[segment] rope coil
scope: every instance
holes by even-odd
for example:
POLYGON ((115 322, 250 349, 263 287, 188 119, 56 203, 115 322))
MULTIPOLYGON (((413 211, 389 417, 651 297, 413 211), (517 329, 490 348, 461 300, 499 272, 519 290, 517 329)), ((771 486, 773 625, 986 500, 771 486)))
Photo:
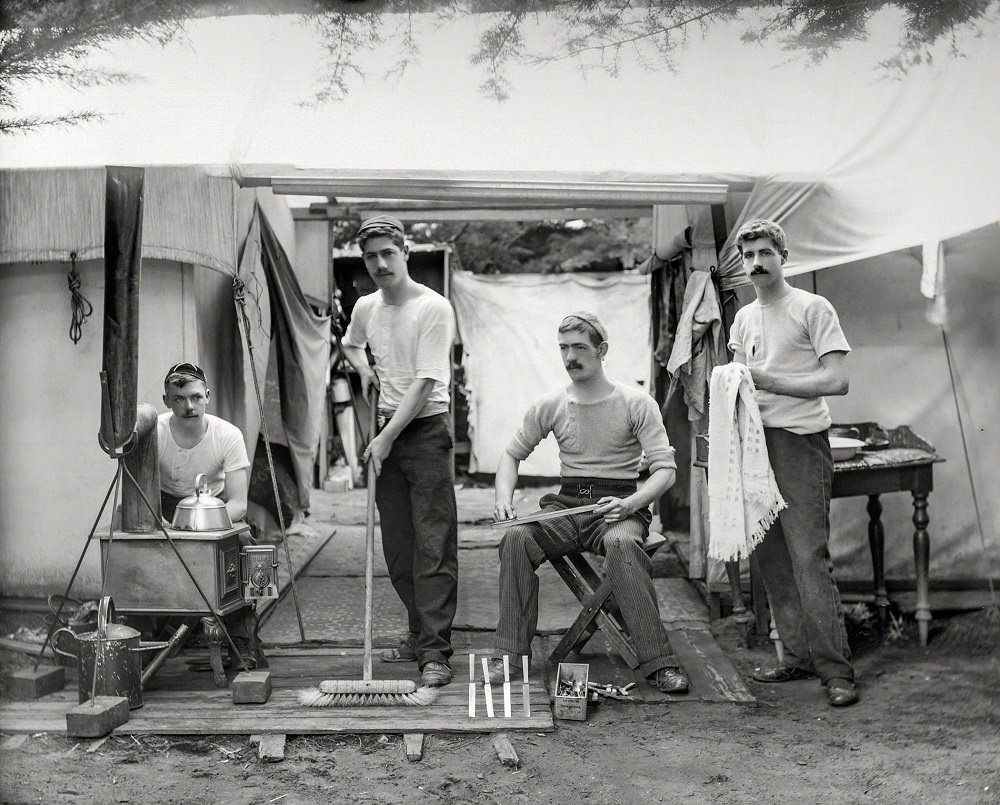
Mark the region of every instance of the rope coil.
POLYGON ((70 253, 71 268, 67 275, 67 281, 71 297, 71 323, 69 329, 69 336, 74 344, 78 344, 82 337, 82 326, 93 313, 93 306, 80 291, 81 285, 81 279, 76 267, 77 253, 74 251, 70 253))

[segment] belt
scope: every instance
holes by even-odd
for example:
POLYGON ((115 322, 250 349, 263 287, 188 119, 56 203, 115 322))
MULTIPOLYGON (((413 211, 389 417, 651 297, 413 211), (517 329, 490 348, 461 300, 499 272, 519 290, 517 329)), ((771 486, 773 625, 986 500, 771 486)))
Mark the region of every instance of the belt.
POLYGON ((632 494, 637 490, 637 482, 621 479, 575 478, 562 478, 559 494, 573 497, 595 499, 605 496, 618 496, 632 494))

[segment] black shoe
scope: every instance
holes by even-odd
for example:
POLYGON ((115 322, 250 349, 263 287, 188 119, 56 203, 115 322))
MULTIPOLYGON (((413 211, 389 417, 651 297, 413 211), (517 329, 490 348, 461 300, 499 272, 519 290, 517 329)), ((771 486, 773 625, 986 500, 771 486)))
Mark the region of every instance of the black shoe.
POLYGON ((401 639, 397 647, 389 648, 382 651, 379 656, 382 662, 413 662, 417 660, 417 656, 415 651, 416 639, 415 635, 410 634, 401 639))
POLYGON ((852 681, 846 679, 836 678, 830 680, 827 685, 828 702, 830 706, 839 707, 843 707, 853 705, 859 701, 859 696, 856 687, 852 681))
POLYGON ((758 668, 754 670, 752 677, 755 681, 767 683, 781 683, 799 680, 810 679, 816 676, 814 672, 801 668, 783 665, 779 665, 771 668, 758 668))
POLYGON ((689 690, 689 681, 685 673, 679 667, 667 667, 657 670, 655 677, 654 684, 658 691, 662 693, 687 693, 689 690))

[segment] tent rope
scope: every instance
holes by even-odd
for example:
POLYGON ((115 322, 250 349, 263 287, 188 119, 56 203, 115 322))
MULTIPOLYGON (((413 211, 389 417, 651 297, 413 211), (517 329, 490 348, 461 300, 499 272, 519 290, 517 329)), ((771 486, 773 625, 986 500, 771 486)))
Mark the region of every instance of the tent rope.
MULTIPOLYGON (((968 446, 962 413, 957 392, 957 376, 950 344, 945 327, 941 325, 941 330, 954 400, 967 473, 969 480, 979 535, 984 557, 986 556, 987 550, 980 508, 968 446)), ((1000 605, 991 575, 987 572, 987 582, 991 596, 992 604, 995 608, 1000 605)))
POLYGON ((260 418, 260 426, 263 434, 265 451, 271 479, 276 515, 289 572, 289 578, 301 641, 307 642, 295 582, 295 575, 284 525, 280 495, 277 483, 274 464, 260 386, 254 356, 254 348, 251 336, 250 323, 246 310, 245 283, 238 275, 234 275, 233 282, 234 303, 236 308, 238 321, 242 327, 250 358, 250 364, 260 418))
POLYGON ((80 291, 81 285, 81 279, 76 266, 77 251, 70 252, 71 269, 67 274, 67 280, 71 298, 71 322, 68 335, 74 344, 78 344, 82 337, 82 326, 93 313, 93 306, 80 291))

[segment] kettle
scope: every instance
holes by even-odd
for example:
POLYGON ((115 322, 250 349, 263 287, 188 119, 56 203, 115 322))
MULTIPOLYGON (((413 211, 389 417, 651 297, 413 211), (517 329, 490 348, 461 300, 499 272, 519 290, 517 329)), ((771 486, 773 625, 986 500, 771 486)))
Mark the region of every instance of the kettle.
POLYGON ((195 485, 195 494, 184 498, 177 504, 172 521, 172 527, 179 530, 196 531, 209 531, 232 529, 232 522, 224 501, 210 494, 206 474, 201 473, 196 476, 195 485))

